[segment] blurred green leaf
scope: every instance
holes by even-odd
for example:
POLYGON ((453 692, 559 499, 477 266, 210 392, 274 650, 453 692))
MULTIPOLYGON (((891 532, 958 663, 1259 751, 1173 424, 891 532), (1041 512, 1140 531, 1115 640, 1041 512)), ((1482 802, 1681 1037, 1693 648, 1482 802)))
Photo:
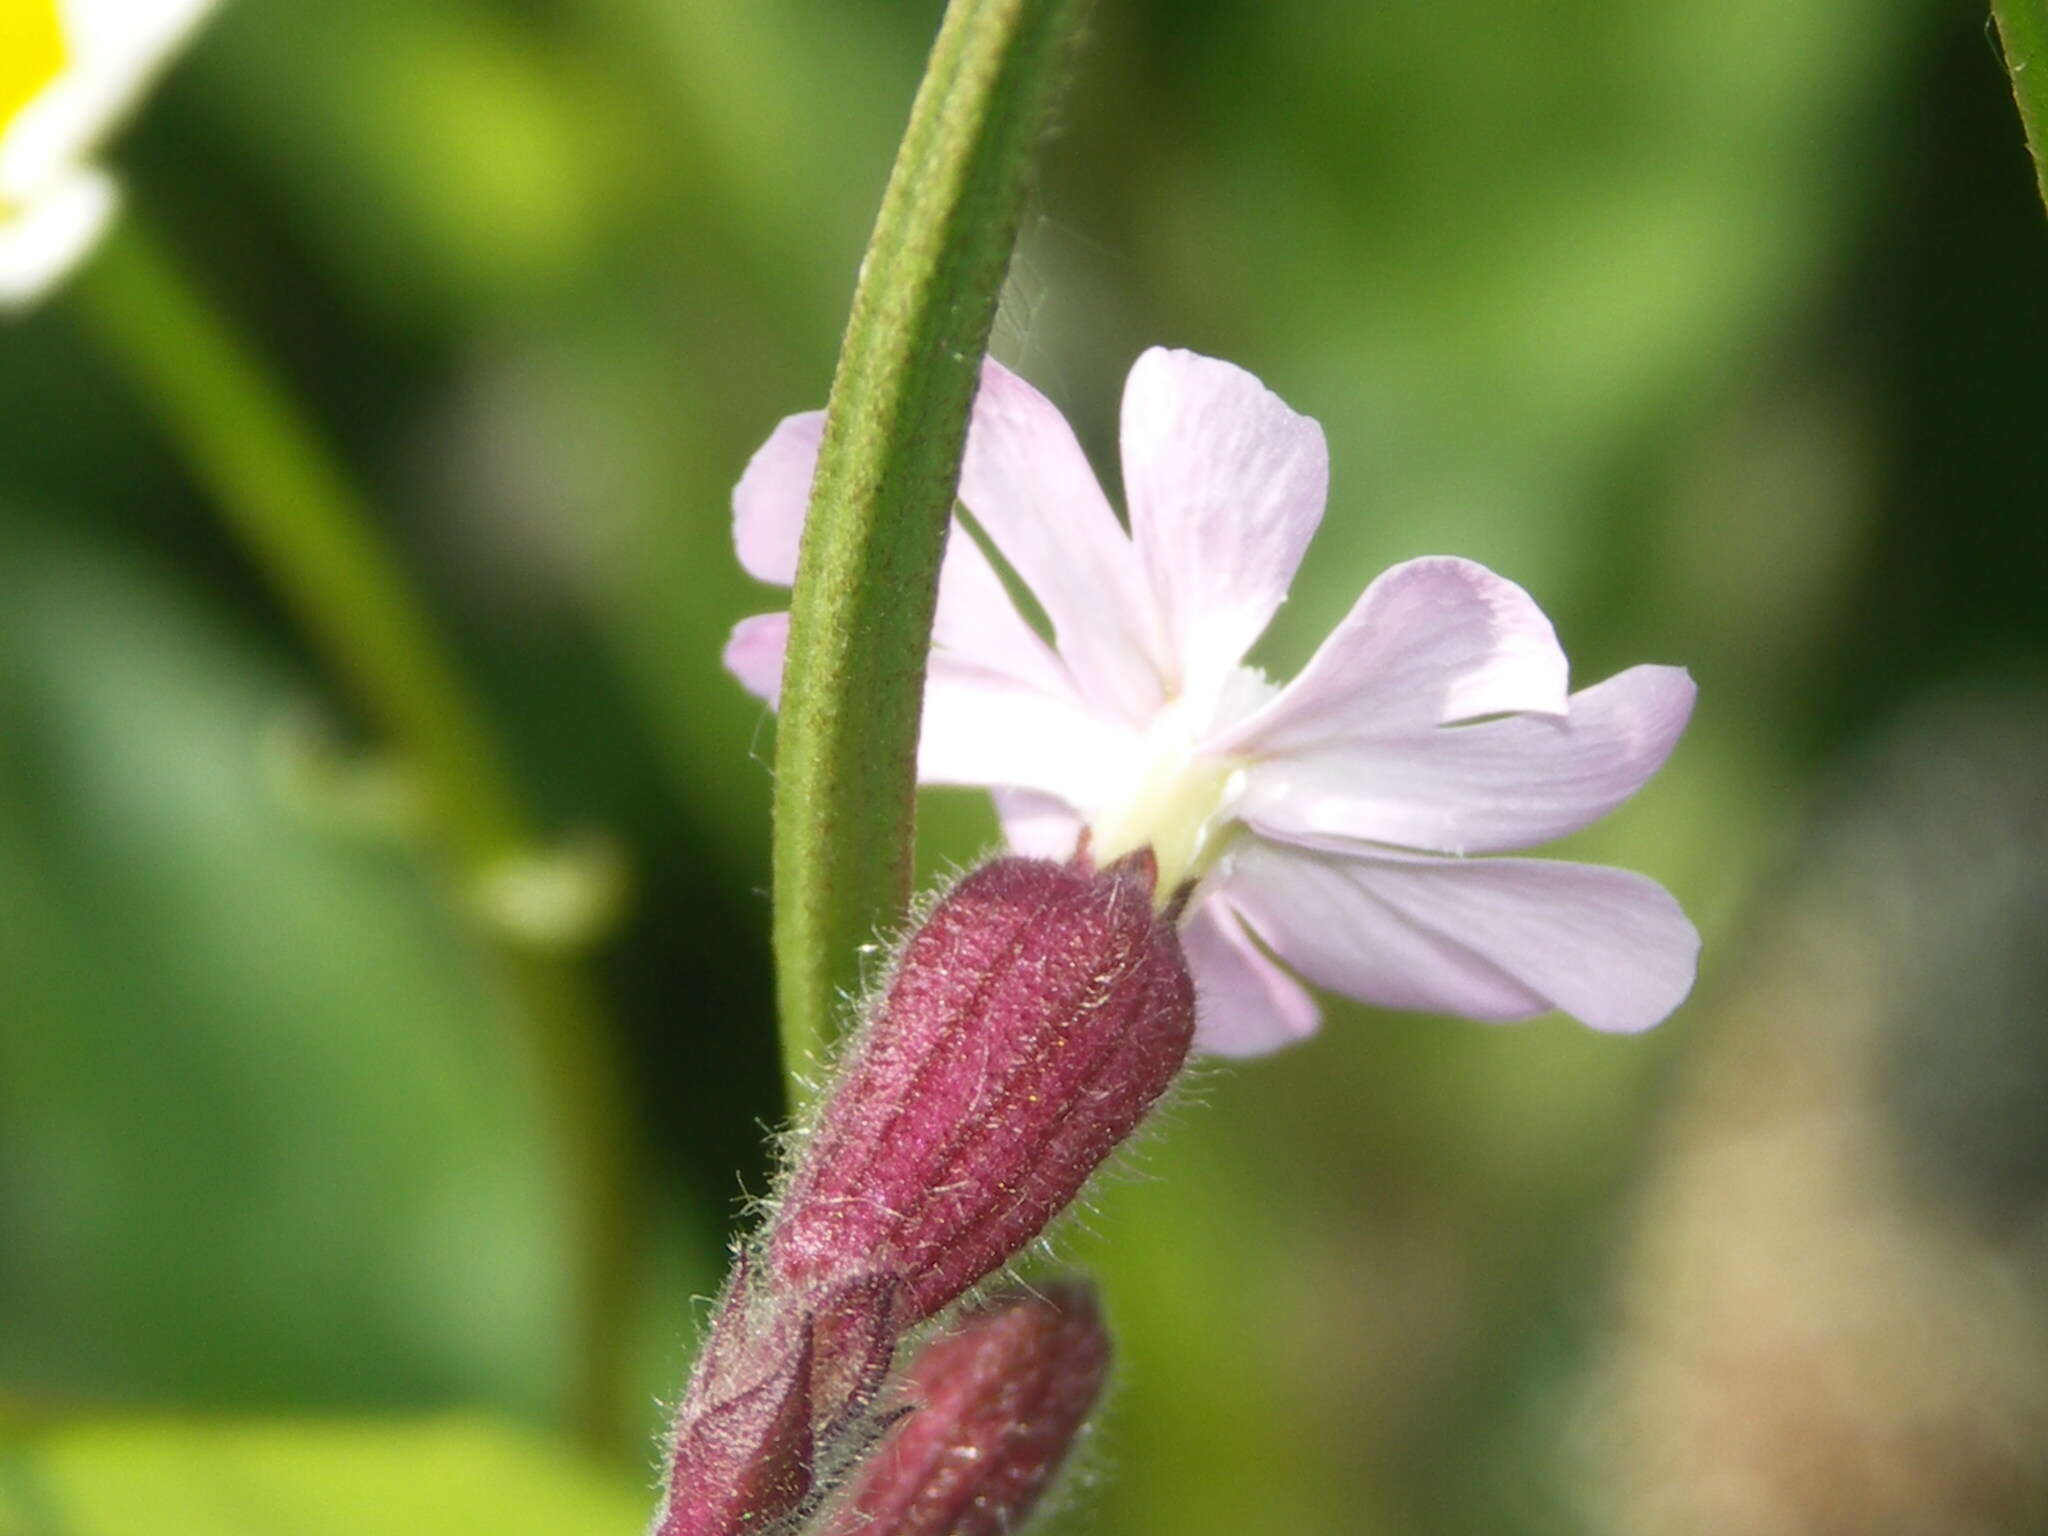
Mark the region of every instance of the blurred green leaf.
POLYGON ((0 1225, 0 1373, 23 1392, 236 1405, 285 1396, 302 1403, 413 1403, 461 1398, 538 1407, 565 1364, 562 1281, 533 1099, 518 1067, 502 999, 409 849, 345 836, 279 802, 267 780, 262 738, 307 686, 247 633, 209 614, 147 558, 55 527, 36 528, 0 507, 0 564, 10 574, 0 642, 0 1008, 0 1225))
POLYGON ((652 1495, 634 1479, 584 1461, 558 1443, 534 1432, 486 1418, 450 1417, 409 1423, 348 1423, 121 1421, 75 1424, 0 1446, 0 1536, 366 1536, 377 1531, 422 1536, 614 1536, 644 1523, 652 1495))
POLYGON ((428 0, 397 7, 369 7, 310 0, 297 6, 238 8, 223 18, 194 62, 211 116, 238 134, 251 157, 268 167, 327 258, 371 313, 404 315, 408 321, 521 298, 562 279, 585 256, 617 177, 605 97, 540 30, 474 0, 428 0))

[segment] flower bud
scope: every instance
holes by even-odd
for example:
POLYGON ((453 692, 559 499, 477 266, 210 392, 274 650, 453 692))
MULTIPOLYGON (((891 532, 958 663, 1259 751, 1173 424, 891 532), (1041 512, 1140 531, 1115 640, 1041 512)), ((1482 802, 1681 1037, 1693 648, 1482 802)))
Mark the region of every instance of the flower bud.
POLYGON ((741 1265, 692 1377, 673 1431, 667 1487, 654 1536, 732 1536, 792 1529, 811 1500, 815 1454, 811 1389, 814 1356, 810 1318, 788 1310, 762 1321, 752 1316, 745 1264, 741 1265))
POLYGON ((654 1536, 775 1536, 798 1529, 881 1430, 868 1411, 887 1377, 899 1335, 897 1287, 892 1277, 870 1275, 789 1295, 755 1295, 750 1263, 742 1256, 686 1393, 672 1435, 666 1496, 654 1536))
POLYGON ((864 1467, 847 1498, 826 1527, 827 1536, 999 1536, 1015 1530, 1050 1485, 1106 1381, 1110 1343, 1089 1287, 1074 1283, 1004 1298, 970 1314, 924 1349, 907 1371, 902 1394, 911 1407, 864 1467))
POLYGON ((1103 869, 1001 857, 957 883, 909 939, 787 1184, 764 1248, 770 1285, 797 1291, 855 1274, 890 1273, 898 1277, 905 1326, 932 1315, 1016 1254, 1076 1197, 1097 1166, 1141 1121, 1184 1063, 1195 1023, 1192 987, 1172 924, 1153 909, 1154 865, 1144 852, 1103 869))

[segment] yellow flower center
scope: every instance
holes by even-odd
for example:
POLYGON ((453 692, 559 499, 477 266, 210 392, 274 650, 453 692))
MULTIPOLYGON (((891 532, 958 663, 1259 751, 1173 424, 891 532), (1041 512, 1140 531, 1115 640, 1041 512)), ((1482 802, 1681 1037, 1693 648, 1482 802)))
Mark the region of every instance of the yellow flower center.
POLYGON ((61 72, 66 61, 64 38, 58 11, 59 0, 0 0, 0 137, 8 131, 21 111, 39 96, 61 72))
POLYGON ((1149 845, 1158 863, 1157 902, 1163 908, 1182 884, 1201 879, 1225 848, 1235 826, 1228 813, 1236 798, 1245 761, 1195 751, 1198 733, 1213 711, 1195 719, 1184 700, 1175 700, 1157 714, 1146 734, 1146 747, 1126 785, 1091 822, 1090 854, 1099 866, 1149 845))

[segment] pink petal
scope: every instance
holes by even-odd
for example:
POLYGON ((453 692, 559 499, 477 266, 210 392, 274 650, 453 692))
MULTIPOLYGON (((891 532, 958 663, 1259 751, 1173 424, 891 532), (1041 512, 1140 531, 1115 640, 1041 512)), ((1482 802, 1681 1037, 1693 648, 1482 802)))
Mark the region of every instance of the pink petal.
MULTIPOLYGON (((750 461, 733 493, 735 544, 742 567, 758 579, 786 586, 793 582, 824 423, 824 412, 812 411, 784 418, 750 461)), ((1020 616, 993 568, 970 537, 955 524, 949 532, 933 636, 935 646, 944 646, 1004 673, 1015 672, 1051 686, 1063 672, 1049 648, 1020 616)))
POLYGON ((1048 691, 934 650, 928 669, 917 771, 922 782, 1004 787, 1037 791, 1069 802, 1082 801, 1098 788, 1105 771, 1117 772, 1136 741, 1130 732, 1089 712, 1069 693, 1048 691))
POLYGON ((1567 711, 1568 665, 1548 620, 1524 590, 1471 561, 1431 556, 1399 564, 1377 577, 1295 680, 1270 703, 1212 746, 1212 750, 1272 756, 1303 753, 1340 742, 1394 735, 1493 713, 1528 712, 1562 715, 1567 711))
POLYGON ((1524 715, 1472 725, 1420 728, 1409 733, 1343 741, 1258 763, 1250 771, 1240 815, 1268 837, 1309 843, 1331 836, 1460 854, 1524 849, 1592 824, 1637 791, 1663 765, 1690 717, 1697 689, 1680 667, 1639 666, 1572 696, 1567 717, 1524 715))
MULTIPOLYGON (((1132 748, 1129 734, 1090 715, 1068 693, 1046 689, 936 647, 929 658, 918 755, 918 775, 921 782, 1014 787, 1057 796, 1082 795, 1094 787, 1105 763, 1116 763, 1132 748)), ((725 666, 753 693, 778 707, 790 617, 782 611, 741 620, 723 651, 725 666)))
POLYGON ((1319 1028, 1320 1010, 1309 994, 1256 946, 1224 896, 1216 894, 1201 899, 1180 929, 1181 941, 1196 988, 1196 1050, 1228 1056, 1249 1056, 1267 1053, 1306 1038, 1319 1028))
POLYGON ((784 611, 744 618, 735 627, 723 652, 724 665, 748 690, 774 707, 778 705, 789 626, 789 614, 784 611))
POLYGON ((941 573, 933 648, 929 658, 919 754, 919 777, 925 782, 1019 787, 1070 795, 1092 783, 1105 761, 1122 752, 1127 733, 1101 720, 1082 701, 1063 662, 1018 613, 998 575, 967 531, 956 522, 950 531, 941 573))
POLYGON ((784 418, 752 457, 733 493, 735 547, 742 567, 759 580, 783 586, 792 585, 823 429, 824 411, 811 411, 784 418))
POLYGON ((996 788, 991 793, 1007 845, 1012 851, 1025 856, 1065 861, 1073 855, 1083 826, 1082 818, 1060 799, 1031 791, 996 788))
MULTIPOLYGON (((921 776, 935 782, 1034 784, 1033 774, 1058 767, 1062 785, 1076 776, 1081 760, 1060 765, 1052 759, 1078 735, 1092 736, 1062 662, 1017 611, 1000 578, 970 536, 956 523, 950 528, 941 573, 920 750, 921 776)), ((822 411, 787 417, 754 456, 734 493, 735 537, 743 565, 761 580, 791 582, 822 430, 822 411)), ((741 621, 727 644, 725 664, 751 691, 777 705, 790 617, 782 612, 741 621)))
MULTIPOLYGON (((751 459, 733 494, 735 544, 742 567, 758 579, 786 586, 793 583, 824 424, 824 411, 812 411, 785 418, 751 459)), ((933 637, 935 646, 949 646, 1001 671, 1019 670, 1039 681, 1050 682, 1062 672, 1052 651, 1020 616, 998 576, 971 538, 956 523, 949 531, 933 637)))
POLYGON ((1043 607, 1077 685, 1095 708, 1136 721, 1157 707, 1163 692, 1151 655, 1152 613, 1136 557, 1064 418, 1041 394, 992 359, 984 367, 964 456, 960 498, 1043 607))
POLYGON ((1648 878, 1609 868, 1538 860, 1449 860, 1389 854, 1362 858, 1319 854, 1248 839, 1236 853, 1223 885, 1229 897, 1276 954, 1317 984, 1386 1007, 1450 1013, 1494 1021, 1521 1019, 1556 1007, 1598 1030, 1634 1031, 1659 1022, 1681 1003, 1693 985, 1699 936, 1669 894, 1648 878))
POLYGON ((1064 664, 1017 610, 1000 577, 967 530, 956 521, 950 527, 942 563, 933 634, 934 652, 963 667, 976 668, 1005 681, 1025 684, 1079 703, 1064 664))
POLYGON ((1293 411, 1242 368, 1188 352, 1152 348, 1139 357, 1127 380, 1122 409, 1121 450, 1132 533, 1157 603, 1171 691, 1193 691, 1237 665, 1276 612, 1323 513, 1328 477, 1327 447, 1318 423, 1293 411))

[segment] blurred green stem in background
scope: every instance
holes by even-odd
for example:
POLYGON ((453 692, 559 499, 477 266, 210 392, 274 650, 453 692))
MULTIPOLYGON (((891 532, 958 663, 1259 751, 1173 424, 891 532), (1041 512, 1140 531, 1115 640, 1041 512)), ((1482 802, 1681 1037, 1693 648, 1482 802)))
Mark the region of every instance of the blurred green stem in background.
POLYGON ((451 865, 466 914, 485 932, 524 1029, 529 1070, 552 1124, 563 1199, 574 1227, 575 1353, 568 1411, 577 1429, 594 1443, 616 1445, 626 1318, 639 1264, 631 1116, 609 1017, 583 966, 568 951, 484 918, 489 894, 522 871, 548 864, 490 726, 443 649, 433 624, 380 535, 363 498, 263 361, 130 210, 79 283, 88 316, 263 573, 273 582, 370 719, 387 734, 419 782, 425 822, 451 865))
POLYGON ((785 1074, 792 1100, 831 1034, 843 998, 859 989, 861 954, 904 915, 912 869, 916 742, 939 565, 956 489, 969 409, 1030 182, 1031 166, 1079 24, 1081 0, 953 0, 941 25, 865 256, 831 394, 794 593, 779 729, 774 810, 774 940, 785 1074))
POLYGON ((2048 206, 2048 0, 1993 0, 1992 7, 2003 53, 2036 172, 2037 188, 2048 206))

